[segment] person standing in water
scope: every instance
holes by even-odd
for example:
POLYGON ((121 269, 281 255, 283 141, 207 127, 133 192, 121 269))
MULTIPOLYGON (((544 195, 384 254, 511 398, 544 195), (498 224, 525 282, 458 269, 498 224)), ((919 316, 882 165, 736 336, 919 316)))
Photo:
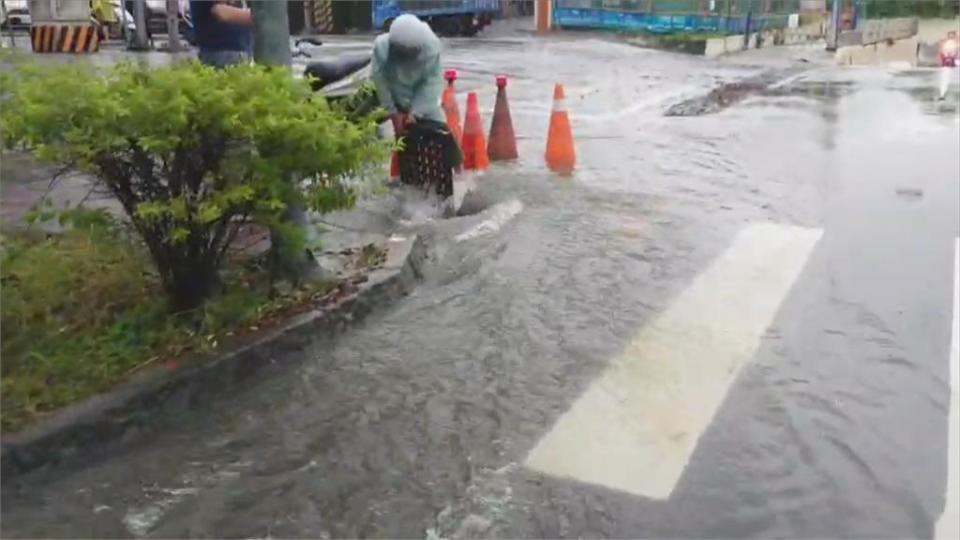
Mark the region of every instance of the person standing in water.
POLYGON ((410 14, 403 14, 393 22, 388 33, 377 37, 373 47, 371 65, 372 76, 381 106, 389 113, 395 135, 405 139, 405 147, 400 160, 407 159, 420 165, 426 162, 437 163, 436 174, 429 174, 421 167, 415 180, 401 173, 404 182, 431 183, 439 195, 446 197, 452 196, 452 174, 461 156, 456 142, 446 125, 446 118, 441 106, 441 97, 444 87, 442 72, 440 40, 427 24, 410 14), (426 154, 429 159, 419 159, 426 154))

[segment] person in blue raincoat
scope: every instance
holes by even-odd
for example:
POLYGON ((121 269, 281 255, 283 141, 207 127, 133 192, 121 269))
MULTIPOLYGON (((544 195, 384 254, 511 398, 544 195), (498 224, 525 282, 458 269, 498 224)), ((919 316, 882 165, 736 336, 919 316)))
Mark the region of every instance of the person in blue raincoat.
POLYGON ((441 97, 444 87, 440 57, 441 49, 440 41, 427 24, 410 14, 400 15, 392 24, 389 33, 379 36, 375 41, 372 54, 371 71, 380 104, 390 115, 396 136, 404 138, 404 148, 400 153, 400 177, 402 182, 433 190, 443 198, 453 194, 453 171, 462 162, 462 154, 446 123, 446 118, 441 106, 441 97))
POLYGON ((440 60, 440 41, 427 24, 411 14, 405 14, 396 18, 392 24, 389 33, 378 36, 374 43, 372 58, 372 76, 381 105, 390 113, 396 133, 401 134, 412 124, 422 119, 444 122, 445 118, 440 102, 444 85, 440 60))

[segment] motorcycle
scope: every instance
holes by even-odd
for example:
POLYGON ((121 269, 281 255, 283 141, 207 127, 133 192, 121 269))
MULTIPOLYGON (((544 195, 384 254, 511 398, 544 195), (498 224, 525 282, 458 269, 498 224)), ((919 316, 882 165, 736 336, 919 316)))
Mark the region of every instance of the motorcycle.
POLYGON ((370 64, 372 57, 368 54, 361 56, 319 60, 313 60, 313 54, 305 46, 319 47, 323 45, 322 41, 307 37, 296 40, 292 54, 293 58, 304 57, 311 59, 303 70, 303 76, 310 80, 311 88, 315 91, 323 93, 328 99, 337 100, 356 94, 371 78, 370 64))

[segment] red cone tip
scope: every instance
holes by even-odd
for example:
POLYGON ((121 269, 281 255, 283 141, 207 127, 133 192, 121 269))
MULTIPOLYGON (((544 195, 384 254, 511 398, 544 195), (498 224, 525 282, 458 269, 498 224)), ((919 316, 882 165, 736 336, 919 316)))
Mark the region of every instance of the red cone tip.
POLYGON ((496 77, 496 84, 498 88, 505 88, 507 84, 507 77, 504 75, 500 75, 496 77))
POLYGON ((455 81, 458 77, 458 72, 454 69, 449 69, 444 72, 444 77, 446 81, 451 82, 455 81))

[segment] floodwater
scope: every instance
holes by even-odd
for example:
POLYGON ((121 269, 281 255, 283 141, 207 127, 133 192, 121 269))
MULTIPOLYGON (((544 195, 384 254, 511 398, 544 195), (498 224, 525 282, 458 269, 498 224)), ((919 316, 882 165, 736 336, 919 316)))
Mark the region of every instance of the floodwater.
MULTIPOLYGON (((734 61, 718 62, 645 50, 581 36, 544 40, 518 35, 451 42, 446 62, 461 71, 460 91, 478 90, 486 119, 492 111, 495 74, 511 74, 508 90, 522 160, 495 166, 476 182, 488 205, 478 214, 448 220, 417 218, 398 222, 400 233, 422 233, 430 246, 421 284, 411 295, 337 339, 292 352, 300 363, 203 403, 175 404, 159 428, 101 453, 3 482, 3 537, 627 537, 931 537, 946 498, 953 239, 958 236, 958 96, 956 86, 940 102, 937 72, 834 68, 813 62, 792 78, 715 114, 676 118, 662 116, 667 107, 771 67, 734 61), (667 497, 647 496, 535 471, 525 465, 529 453, 645 327, 664 314, 714 261, 722 258, 741 231, 758 222, 823 232, 716 409, 667 497), (565 82, 577 143, 578 171, 567 179, 546 173, 541 159, 554 82, 565 82)), ((752 291, 745 287, 717 312, 711 332, 735 334, 752 291)), ((694 384, 674 380, 672 402, 677 409, 707 407, 694 384)), ((628 422, 641 424, 666 410, 634 411, 628 422)), ((597 419, 614 431, 623 418, 597 419)), ((702 339, 693 326, 680 339, 702 339)), ((371 214, 385 211, 383 203, 370 203, 371 214)))

